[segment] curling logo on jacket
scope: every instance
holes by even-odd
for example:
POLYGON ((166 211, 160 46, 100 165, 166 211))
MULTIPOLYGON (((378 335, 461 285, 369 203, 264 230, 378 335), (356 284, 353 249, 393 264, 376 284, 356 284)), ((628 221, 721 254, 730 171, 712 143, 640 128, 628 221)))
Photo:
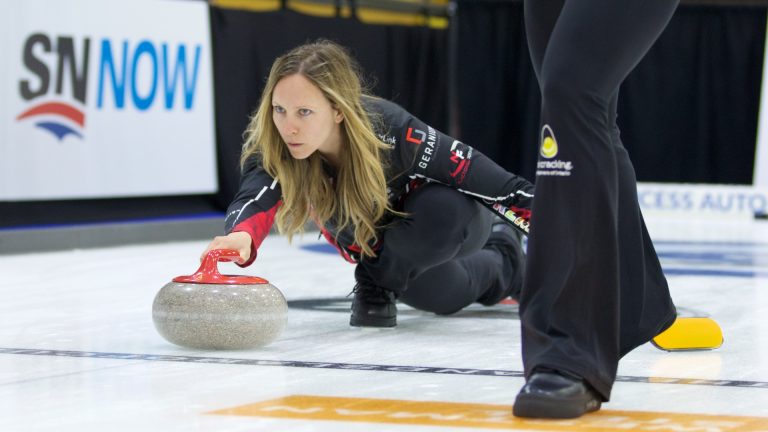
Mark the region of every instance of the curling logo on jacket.
POLYGON ((166 111, 174 110, 177 89, 182 93, 183 109, 189 111, 193 109, 202 46, 180 44, 173 48, 166 43, 155 43, 145 39, 137 41, 124 40, 117 42, 105 37, 93 43, 91 37, 54 36, 43 33, 33 33, 26 38, 22 50, 23 63, 28 74, 18 80, 18 92, 27 105, 16 117, 17 123, 30 122, 62 141, 69 135, 82 139, 86 131, 88 109, 122 111, 131 108, 141 111, 149 111, 159 99, 166 111), (92 70, 91 59, 96 61, 97 68, 92 70))
POLYGON ((573 163, 570 161, 566 161, 555 159, 559 152, 558 143, 553 130, 549 125, 544 125, 541 132, 541 141, 540 154, 543 159, 538 161, 536 175, 539 176, 570 176, 573 169, 573 163))

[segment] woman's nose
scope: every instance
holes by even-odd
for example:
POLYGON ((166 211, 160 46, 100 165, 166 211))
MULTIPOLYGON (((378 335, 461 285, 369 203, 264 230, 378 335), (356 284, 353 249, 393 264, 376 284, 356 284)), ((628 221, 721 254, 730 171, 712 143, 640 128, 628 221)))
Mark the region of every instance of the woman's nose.
POLYGON ((290 136, 294 136, 297 135, 298 131, 298 127, 294 124, 293 123, 289 123, 285 125, 285 131, 286 135, 290 136))

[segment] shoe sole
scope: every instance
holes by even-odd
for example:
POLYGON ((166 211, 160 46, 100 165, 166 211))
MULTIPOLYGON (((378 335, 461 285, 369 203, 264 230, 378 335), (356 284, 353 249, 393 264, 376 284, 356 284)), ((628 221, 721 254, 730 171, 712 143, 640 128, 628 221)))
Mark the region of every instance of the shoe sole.
POLYGON ((599 410, 602 402, 593 400, 593 399, 578 401, 578 405, 571 400, 554 399, 533 394, 518 395, 513 406, 513 415, 517 417, 561 419, 577 418, 587 413, 599 410))
POLYGON ((363 317, 352 315, 350 319, 350 326, 357 327, 366 327, 387 328, 396 327, 396 317, 392 318, 385 318, 363 317))

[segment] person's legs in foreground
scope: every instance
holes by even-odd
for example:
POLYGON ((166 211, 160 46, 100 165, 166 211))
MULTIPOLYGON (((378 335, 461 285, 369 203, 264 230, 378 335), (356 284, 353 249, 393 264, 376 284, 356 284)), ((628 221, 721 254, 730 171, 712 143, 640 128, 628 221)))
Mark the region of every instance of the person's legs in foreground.
POLYGON ((391 327, 396 325, 395 298, 415 308, 440 314, 454 313, 474 302, 490 305, 518 292, 521 287, 524 258, 519 240, 512 227, 504 223, 491 225, 493 215, 470 198, 443 185, 425 185, 413 192, 405 201, 404 210, 409 216, 396 222, 385 231, 382 250, 375 259, 362 261, 356 269, 355 275, 358 283, 352 305, 351 326, 391 327))
POLYGON ((674 322, 675 312, 666 283, 637 204, 634 170, 621 143, 615 121, 619 86, 665 28, 677 4, 677 0, 525 0, 525 18, 530 52, 542 93, 541 141, 526 276, 520 300, 523 358, 527 382, 516 398, 513 411, 516 416, 561 418, 576 417, 599 408, 601 402, 609 399, 620 357, 645 342, 674 322))

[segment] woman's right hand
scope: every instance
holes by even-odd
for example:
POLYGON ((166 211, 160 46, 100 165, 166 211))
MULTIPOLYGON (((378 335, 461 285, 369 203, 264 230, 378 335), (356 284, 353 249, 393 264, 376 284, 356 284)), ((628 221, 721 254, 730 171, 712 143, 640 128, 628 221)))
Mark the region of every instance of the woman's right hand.
POLYGON ((251 245, 252 241, 251 237, 248 233, 239 231, 237 232, 233 232, 225 236, 216 236, 207 247, 199 259, 202 261, 209 251, 216 249, 228 249, 238 251, 241 259, 237 262, 240 264, 248 262, 251 254, 251 245))

